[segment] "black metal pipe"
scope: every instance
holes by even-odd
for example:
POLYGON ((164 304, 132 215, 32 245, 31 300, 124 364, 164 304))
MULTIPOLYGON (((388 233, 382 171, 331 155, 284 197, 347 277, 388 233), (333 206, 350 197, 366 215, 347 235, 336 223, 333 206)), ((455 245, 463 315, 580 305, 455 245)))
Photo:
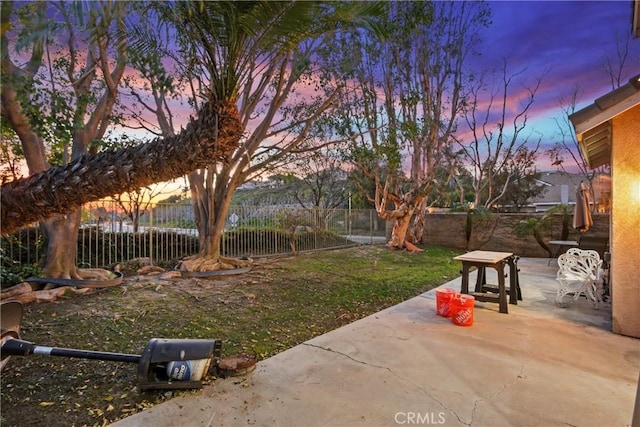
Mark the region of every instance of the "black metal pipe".
POLYGON ((108 361, 132 363, 138 363, 141 357, 139 355, 105 352, 92 351, 61 348, 36 346, 33 354, 48 355, 75 358, 79 358, 108 361))
POLYGON ((16 339, 9 339, 3 342, 0 350, 2 358, 12 355, 18 355, 25 356, 33 354, 37 355, 58 356, 62 357, 79 358, 98 360, 133 363, 138 363, 142 357, 138 355, 118 353, 91 351, 74 349, 39 346, 27 341, 16 339))

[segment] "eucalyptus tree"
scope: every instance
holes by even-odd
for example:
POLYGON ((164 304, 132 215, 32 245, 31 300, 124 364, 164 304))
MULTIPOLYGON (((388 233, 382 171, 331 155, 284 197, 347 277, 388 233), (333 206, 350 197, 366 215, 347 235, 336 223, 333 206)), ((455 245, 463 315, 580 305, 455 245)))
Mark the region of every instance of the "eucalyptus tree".
POLYGON ((18 179, 23 176, 23 172, 21 169, 21 163, 24 159, 19 138, 7 123, 3 116, 0 116, 0 182, 4 183, 18 179))
MULTIPOLYGON (((606 164, 593 169, 590 168, 582 150, 569 116, 577 111, 577 107, 581 102, 585 92, 577 81, 568 91, 560 96, 558 100, 559 109, 563 112, 559 118, 554 118, 557 130, 556 140, 551 148, 546 151, 553 165, 561 170, 574 169, 583 176, 585 180, 591 183, 598 174, 610 174, 610 165, 606 164)), ((640 49, 632 47, 637 41, 632 40, 630 32, 620 36, 617 32, 612 36, 616 46, 614 53, 605 52, 602 58, 602 71, 610 83, 611 90, 615 90, 627 81, 626 76, 630 77, 638 71, 632 65, 640 63, 640 49)), ((593 199, 593 188, 590 184, 590 193, 593 199)))
POLYGON ((493 209, 499 206, 502 211, 518 212, 535 198, 543 194, 547 191, 545 187, 539 184, 541 174, 537 169, 536 164, 538 155, 535 149, 531 149, 525 145, 517 149, 513 156, 499 172, 493 175, 494 187, 503 189, 499 199, 487 207, 493 209))
POLYGON ((558 102, 562 114, 560 118, 554 118, 557 131, 554 144, 546 152, 551 161, 551 165, 566 172, 568 168, 574 170, 583 177, 585 181, 589 183, 589 191, 591 199, 595 200, 594 188, 591 184, 598 174, 610 174, 610 164, 605 164, 593 169, 591 169, 578 140, 576 133, 569 117, 577 111, 577 105, 579 104, 582 92, 578 84, 574 84, 569 93, 561 95, 558 102))
POLYGON ((375 182, 375 191, 369 196, 381 218, 394 222, 389 248, 404 248, 407 243, 419 243, 422 238, 422 221, 428 195, 435 183, 437 169, 445 155, 445 149, 451 142, 465 97, 465 82, 472 77, 467 71, 468 56, 475 51, 479 31, 489 23, 489 6, 481 2, 394 2, 383 25, 388 30, 388 38, 375 38, 355 32, 346 35, 326 48, 327 72, 339 81, 347 81, 341 96, 336 129, 341 135, 352 137, 353 143, 347 155, 348 159, 375 182))
MULTIPOLYGON (((126 65, 126 40, 117 34, 122 34, 127 12, 127 2, 89 3, 42 2, 28 3, 16 8, 13 2, 2 2, 2 116, 19 138, 30 176, 45 174, 54 166, 67 164, 87 153, 98 151, 95 143, 101 139, 110 124, 111 112, 117 96, 118 86, 126 65), (22 64, 24 56, 29 59, 22 64)), ((52 216, 40 223, 47 240, 46 260, 43 271, 49 277, 84 278, 97 274, 78 269, 75 263, 78 230, 81 212, 77 207, 52 216)), ((20 187, 28 180, 19 180, 2 186, 2 232, 9 232, 16 221, 33 221, 34 204, 30 203, 38 192, 30 192, 28 187, 20 187)), ((49 186, 44 190, 55 198, 61 197, 55 186, 49 186)), ((71 183, 70 191, 77 191, 80 185, 71 183)))
POLYGON ((505 58, 500 68, 491 73, 489 79, 483 76, 470 85, 470 94, 463 108, 464 128, 469 136, 456 138, 473 172, 475 196, 474 206, 489 208, 504 198, 515 176, 536 174, 534 165, 541 142, 541 135, 534 136, 532 132, 526 132, 529 119, 529 112, 535 101, 535 97, 543 79, 538 77, 532 85, 521 78, 525 69, 512 73, 508 70, 508 62, 505 58))
POLYGON ((568 117, 577 111, 577 106, 582 96, 582 91, 578 85, 574 84, 568 94, 561 95, 558 101, 559 107, 562 111, 562 117, 554 119, 557 127, 557 138, 553 146, 546 151, 551 161, 552 165, 557 167, 562 170, 566 170, 566 165, 577 168, 578 172, 591 182, 596 172, 589 169, 588 163, 581 149, 571 122, 568 117))
POLYGON ((346 206, 351 189, 348 180, 348 172, 344 170, 341 158, 331 149, 325 149, 314 152, 312 156, 291 163, 292 173, 300 176, 300 185, 295 191, 295 198, 302 207, 307 210, 323 209, 328 211, 346 206))

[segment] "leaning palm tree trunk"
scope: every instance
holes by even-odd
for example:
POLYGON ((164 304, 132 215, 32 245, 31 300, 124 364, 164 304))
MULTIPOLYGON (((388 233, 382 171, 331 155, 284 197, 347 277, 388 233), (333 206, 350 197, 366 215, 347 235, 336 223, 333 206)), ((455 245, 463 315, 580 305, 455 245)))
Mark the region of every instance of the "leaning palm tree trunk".
POLYGON ((85 155, 64 166, 51 168, 41 173, 5 184, 0 189, 1 217, 1 233, 9 234, 21 227, 56 214, 64 214, 88 202, 182 176, 192 171, 210 164, 212 160, 224 162, 237 147, 242 133, 242 129, 235 104, 208 102, 200 112, 197 119, 191 121, 183 131, 172 137, 160 138, 143 145, 111 151, 104 151, 92 156, 85 155))

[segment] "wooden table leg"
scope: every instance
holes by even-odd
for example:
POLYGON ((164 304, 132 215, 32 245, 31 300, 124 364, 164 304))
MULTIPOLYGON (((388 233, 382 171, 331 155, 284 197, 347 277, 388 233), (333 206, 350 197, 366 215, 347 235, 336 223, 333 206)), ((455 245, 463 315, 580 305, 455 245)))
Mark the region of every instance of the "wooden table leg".
POLYGON ((498 279, 499 301, 499 313, 508 313, 508 308, 506 292, 505 286, 504 269, 504 263, 500 262, 495 268, 498 273, 498 279))
POLYGON ((509 260, 510 276, 509 299, 509 303, 516 305, 518 300, 522 300, 521 289, 520 289, 518 272, 517 263, 517 258, 513 255, 509 260))
POLYGON ((483 288, 486 283, 486 267, 484 266, 477 266, 477 277, 476 281, 475 292, 484 292, 483 288))
POLYGON ((462 274, 462 278, 461 293, 466 294, 468 294, 469 280, 469 273, 470 267, 467 263, 463 262, 462 274))

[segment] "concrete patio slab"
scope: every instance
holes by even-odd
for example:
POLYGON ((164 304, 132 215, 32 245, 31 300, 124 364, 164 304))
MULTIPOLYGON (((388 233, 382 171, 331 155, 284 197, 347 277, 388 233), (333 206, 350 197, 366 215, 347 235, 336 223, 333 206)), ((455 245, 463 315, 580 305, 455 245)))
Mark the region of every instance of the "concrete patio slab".
MULTIPOLYGON (((245 376, 216 381, 196 395, 176 398, 118 422, 114 426, 388 426, 411 425, 480 426, 627 426, 631 424, 640 364, 640 340, 610 333, 611 309, 607 303, 596 310, 583 298, 566 309, 555 307, 555 266, 547 266, 547 259, 521 259, 519 264, 523 301, 509 307, 509 314, 499 314, 497 304, 476 302, 473 327, 455 326, 450 319, 437 316, 434 290, 304 343, 258 363, 256 370, 245 376)), ((460 289, 459 278, 442 286, 460 289)))

